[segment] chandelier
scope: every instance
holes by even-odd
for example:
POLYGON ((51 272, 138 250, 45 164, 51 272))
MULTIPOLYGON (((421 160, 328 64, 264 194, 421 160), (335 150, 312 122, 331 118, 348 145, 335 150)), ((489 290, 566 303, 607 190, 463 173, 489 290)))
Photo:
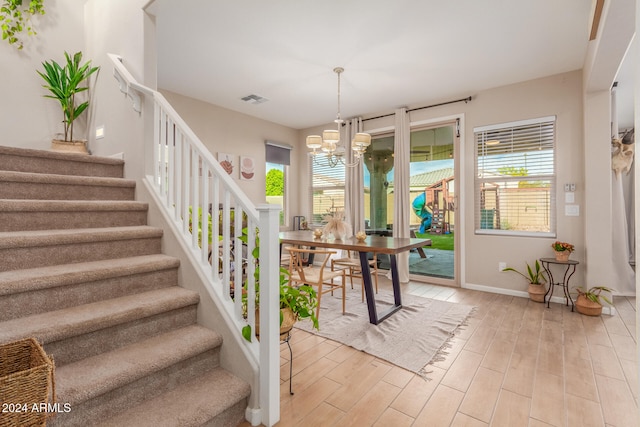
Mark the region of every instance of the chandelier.
POLYGON ((322 136, 316 135, 307 136, 306 141, 306 145, 311 151, 314 163, 319 164, 317 158, 324 155, 329 166, 332 167, 342 164, 348 167, 354 167, 358 165, 362 156, 371 142, 371 135, 367 133, 356 133, 351 143, 351 148, 354 154, 354 163, 347 163, 344 158, 346 153, 345 147, 341 143, 341 129, 344 121, 341 117, 340 108, 340 99, 341 95, 340 88, 340 77, 342 72, 344 72, 344 68, 337 67, 332 70, 337 74, 338 79, 337 102, 337 115, 334 121, 337 125, 337 129, 324 130, 322 136))

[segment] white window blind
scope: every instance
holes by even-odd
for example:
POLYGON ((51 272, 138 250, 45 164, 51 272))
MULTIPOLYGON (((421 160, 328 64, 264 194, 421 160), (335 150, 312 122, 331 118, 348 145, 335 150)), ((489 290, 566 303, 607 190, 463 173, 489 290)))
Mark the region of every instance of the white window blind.
POLYGON ((337 211, 344 211, 345 189, 345 166, 339 162, 335 167, 330 167, 324 155, 319 155, 315 162, 312 156, 310 156, 311 186, 311 192, 310 197, 312 205, 311 207, 312 217, 309 223, 316 224, 321 224, 323 216, 334 213, 337 211))
POLYGON ((475 229, 477 234, 506 234, 544 236, 555 236, 555 220, 556 216, 555 199, 556 178, 554 161, 555 137, 555 116, 497 125, 474 128, 476 147, 475 209, 475 229))

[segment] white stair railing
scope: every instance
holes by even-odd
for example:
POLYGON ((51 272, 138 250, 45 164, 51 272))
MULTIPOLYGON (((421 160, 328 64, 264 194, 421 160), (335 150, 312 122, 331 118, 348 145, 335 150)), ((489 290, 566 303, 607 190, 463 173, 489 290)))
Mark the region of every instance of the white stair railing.
POLYGON ((114 66, 114 76, 119 83, 120 90, 132 99, 134 111, 142 112, 143 99, 152 101, 154 112, 144 116, 145 120, 153 120, 153 147, 145 147, 145 156, 152 156, 151 171, 147 171, 146 179, 163 209, 188 247, 198 269, 206 279, 207 290, 232 327, 237 330, 237 336, 246 356, 255 367, 260 386, 252 393, 259 393, 259 408, 249 408, 247 417, 270 427, 279 420, 279 249, 278 232, 280 207, 273 205, 254 206, 212 154, 160 93, 136 82, 117 55, 109 54, 114 66), (260 283, 260 342, 255 338, 256 283, 260 283), (242 330, 251 327, 251 343, 242 338, 242 330), (254 257, 259 240, 259 259, 254 257), (259 274, 256 282, 256 270, 259 274))

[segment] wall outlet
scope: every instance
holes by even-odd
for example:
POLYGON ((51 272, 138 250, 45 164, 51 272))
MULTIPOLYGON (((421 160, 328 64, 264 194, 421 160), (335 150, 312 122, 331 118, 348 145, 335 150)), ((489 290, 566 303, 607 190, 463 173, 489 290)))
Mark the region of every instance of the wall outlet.
POLYGON ((501 272, 506 268, 507 268, 506 262, 499 262, 498 264, 498 268, 499 272, 501 272))

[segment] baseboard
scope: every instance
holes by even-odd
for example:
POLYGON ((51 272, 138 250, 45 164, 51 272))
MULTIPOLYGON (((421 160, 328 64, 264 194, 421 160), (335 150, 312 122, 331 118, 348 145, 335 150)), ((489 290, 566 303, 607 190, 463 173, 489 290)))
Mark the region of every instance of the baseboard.
MULTIPOLYGON (((509 289, 500 288, 483 285, 474 284, 470 283, 466 283, 461 288, 475 290, 484 292, 520 297, 529 298, 528 291, 520 291, 509 289)), ((609 306, 603 306, 602 313, 603 314, 609 315, 613 316, 617 314, 615 307, 609 306)), ((550 299, 552 303, 556 303, 564 305, 566 301, 564 296, 554 296, 550 299)), ((575 298, 574 301, 575 304, 575 298)))
POLYGON ((519 297, 528 298, 529 296, 527 291, 519 291, 511 289, 500 288, 483 285, 474 284, 470 283, 466 283, 462 285, 462 288, 497 294, 501 294, 506 295, 519 297))
POLYGON ((259 408, 253 408, 247 407, 245 411, 245 419, 253 426, 257 426, 261 424, 261 412, 259 408))

